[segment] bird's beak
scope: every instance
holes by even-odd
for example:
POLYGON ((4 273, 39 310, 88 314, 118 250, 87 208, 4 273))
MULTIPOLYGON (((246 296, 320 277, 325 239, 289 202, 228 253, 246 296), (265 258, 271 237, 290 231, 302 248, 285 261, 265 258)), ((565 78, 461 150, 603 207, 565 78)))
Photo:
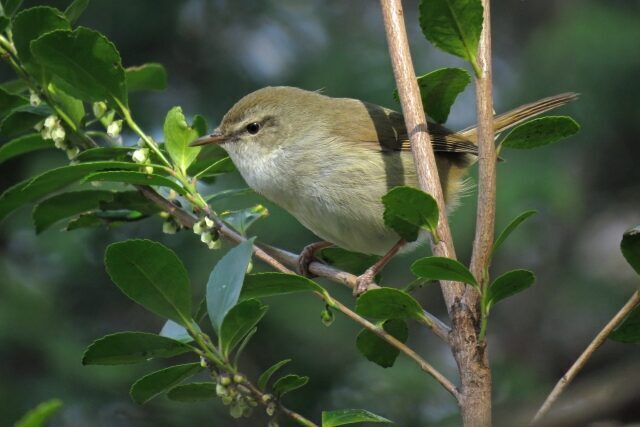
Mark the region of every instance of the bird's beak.
POLYGON ((216 129, 210 134, 199 138, 191 143, 190 144, 191 147, 206 145, 211 144, 220 144, 226 141, 226 137, 220 130, 216 129))

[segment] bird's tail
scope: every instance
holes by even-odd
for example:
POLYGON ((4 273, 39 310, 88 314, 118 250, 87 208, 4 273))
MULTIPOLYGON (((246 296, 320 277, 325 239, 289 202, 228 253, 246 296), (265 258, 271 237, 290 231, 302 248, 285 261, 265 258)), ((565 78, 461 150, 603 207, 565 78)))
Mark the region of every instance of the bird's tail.
MULTIPOLYGON (((564 105, 577 99, 578 93, 568 92, 545 98, 523 105, 512 110, 494 117, 494 130, 497 135, 506 130, 514 127, 524 122, 533 117, 564 105)), ((477 139, 477 127, 474 126, 458 132, 459 135, 476 143, 477 139)))

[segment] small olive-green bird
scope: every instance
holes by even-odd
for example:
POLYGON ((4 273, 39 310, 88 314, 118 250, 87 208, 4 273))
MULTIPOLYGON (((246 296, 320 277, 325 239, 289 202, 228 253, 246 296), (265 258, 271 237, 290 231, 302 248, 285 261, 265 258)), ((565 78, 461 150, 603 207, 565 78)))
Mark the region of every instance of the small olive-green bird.
MULTIPOLYGON (((384 224, 382 197, 393 187, 404 185, 418 187, 415 168, 403 117, 399 112, 355 99, 329 97, 319 93, 292 87, 267 87, 249 94, 237 102, 225 115, 220 125, 213 133, 198 140, 193 145, 215 143, 225 149, 248 185, 254 190, 288 211, 306 227, 322 239, 347 250, 368 254, 384 255, 397 244, 400 236, 384 224)), ((456 133, 436 123, 429 122, 428 127, 436 157, 439 175, 448 207, 453 206, 465 188, 465 176, 470 165, 475 162, 477 154, 475 126, 456 133)), ((494 124, 496 134, 540 114, 576 99, 576 93, 567 93, 536 101, 495 117, 494 124)), ((403 251, 417 246, 413 243, 404 246, 403 251)), ((418 240, 418 244, 426 239, 426 234, 418 240)))

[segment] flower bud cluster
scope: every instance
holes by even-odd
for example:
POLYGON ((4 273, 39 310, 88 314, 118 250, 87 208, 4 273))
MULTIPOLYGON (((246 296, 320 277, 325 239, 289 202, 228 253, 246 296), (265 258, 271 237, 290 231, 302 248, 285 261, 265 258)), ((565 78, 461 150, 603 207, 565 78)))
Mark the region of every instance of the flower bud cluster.
POLYGON ((212 250, 221 248, 221 243, 219 233, 217 228, 213 220, 208 217, 204 217, 204 218, 195 223, 193 227, 193 232, 200 236, 201 241, 207 245, 212 250))
POLYGON ((79 148, 70 146, 66 138, 66 132, 57 115, 50 115, 42 122, 36 125, 36 129, 40 131, 41 137, 45 140, 53 140, 55 147, 66 152, 69 159, 73 159, 79 152, 79 148))
POLYGON ((42 102, 39 96, 36 92, 32 91, 30 91, 30 99, 29 97, 30 105, 33 107, 38 107, 42 102))
POLYGON ((217 377, 216 392, 217 396, 220 397, 224 405, 229 407, 230 415, 234 418, 249 417, 254 409, 258 404, 249 388, 244 384, 245 380, 244 376, 237 374, 231 377, 223 373, 217 377))

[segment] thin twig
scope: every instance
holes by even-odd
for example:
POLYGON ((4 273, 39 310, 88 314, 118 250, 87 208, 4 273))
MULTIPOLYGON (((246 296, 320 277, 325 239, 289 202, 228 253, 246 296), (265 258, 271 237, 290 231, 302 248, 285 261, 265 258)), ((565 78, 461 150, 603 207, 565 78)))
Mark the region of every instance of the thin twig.
POLYGON ((562 377, 555 386, 541 407, 536 414, 531 423, 533 425, 540 421, 546 414, 554 403, 576 376, 582 369, 593 354, 604 342, 610 334, 624 319, 634 308, 640 304, 640 291, 635 291, 627 302, 596 336, 570 368, 562 377))

